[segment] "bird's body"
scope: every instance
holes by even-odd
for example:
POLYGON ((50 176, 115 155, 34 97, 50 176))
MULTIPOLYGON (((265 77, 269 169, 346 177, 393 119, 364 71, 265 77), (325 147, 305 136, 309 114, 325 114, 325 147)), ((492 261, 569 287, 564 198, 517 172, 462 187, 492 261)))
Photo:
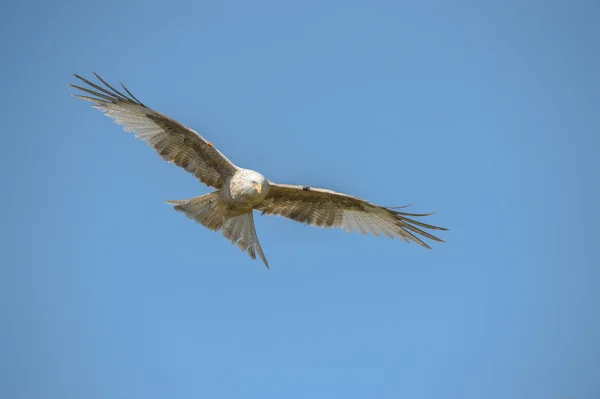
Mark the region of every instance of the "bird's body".
POLYGON ((391 238, 398 237, 406 241, 410 240, 430 249, 415 233, 436 241, 443 241, 421 229, 447 230, 408 218, 429 215, 399 212, 392 208, 382 207, 352 196, 320 188, 279 184, 270 181, 258 172, 236 166, 199 134, 168 117, 145 106, 123 86, 125 94, 113 88, 96 74, 105 87, 95 84, 79 76, 74 75, 93 89, 72 85, 71 86, 94 96, 74 95, 79 98, 89 101, 129 132, 136 132, 136 137, 147 142, 165 160, 185 169, 205 184, 216 189, 211 193, 185 200, 165 201, 190 218, 214 231, 221 230, 224 236, 253 258, 258 254, 268 268, 268 264, 261 247, 254 227, 253 210, 269 215, 279 215, 313 226, 343 228, 348 231, 358 230, 362 234, 372 233, 376 235, 383 234, 391 238))

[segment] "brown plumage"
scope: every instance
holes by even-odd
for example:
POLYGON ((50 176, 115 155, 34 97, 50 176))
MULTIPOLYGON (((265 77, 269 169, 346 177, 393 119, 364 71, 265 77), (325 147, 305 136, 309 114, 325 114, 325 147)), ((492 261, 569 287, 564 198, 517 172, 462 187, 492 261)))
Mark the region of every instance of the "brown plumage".
POLYGON ((201 136, 197 132, 162 114, 147 107, 138 100, 122 85, 128 96, 115 89, 107 83, 98 75, 94 73, 97 78, 108 87, 105 89, 75 74, 76 77, 97 90, 95 91, 75 85, 70 86, 99 98, 95 98, 81 95, 73 96, 94 103, 96 108, 104 112, 128 132, 137 132, 135 137, 147 142, 164 160, 183 168, 198 178, 202 183, 217 189, 221 188, 225 182, 236 170, 236 166, 201 136))
POLYGON ((414 226, 437 230, 447 230, 440 227, 422 223, 409 218, 427 216, 432 214, 416 214, 399 212, 392 209, 372 204, 362 199, 330 190, 311 187, 307 190, 305 186, 286 185, 271 183, 269 194, 255 208, 264 214, 284 216, 298 222, 314 226, 330 228, 343 228, 348 231, 358 230, 362 234, 372 233, 378 236, 383 234, 391 238, 400 237, 406 241, 411 240, 429 249, 431 247, 410 232, 416 233, 435 241, 442 242, 442 240, 414 226))
POLYGON ((174 120, 144 105, 122 84, 125 94, 114 88, 94 73, 104 87, 74 75, 90 87, 71 86, 93 96, 73 95, 78 98, 94 103, 94 107, 102 111, 128 132, 135 133, 136 138, 146 141, 165 161, 171 162, 191 173, 203 183, 217 190, 211 193, 186 200, 166 201, 188 217, 214 231, 221 230, 224 236, 253 258, 258 254, 268 268, 268 264, 255 231, 252 211, 257 210, 267 215, 279 215, 307 225, 329 228, 343 228, 348 231, 358 230, 361 234, 383 234, 391 238, 398 237, 406 241, 413 241, 425 247, 430 248, 418 235, 439 242, 443 241, 422 229, 441 230, 447 229, 416 221, 412 218, 432 215, 399 212, 394 208, 382 207, 353 196, 321 188, 280 184, 269 181, 257 172, 236 166, 198 133, 174 120))

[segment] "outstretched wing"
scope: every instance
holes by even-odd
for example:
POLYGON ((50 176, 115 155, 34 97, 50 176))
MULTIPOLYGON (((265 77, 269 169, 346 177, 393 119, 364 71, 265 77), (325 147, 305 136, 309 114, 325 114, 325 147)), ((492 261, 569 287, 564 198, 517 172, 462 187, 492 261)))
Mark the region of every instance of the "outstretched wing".
POLYGON ((88 88, 75 85, 68 85, 95 97, 74 94, 75 97, 95 103, 94 107, 102 111, 108 116, 114 119, 114 122, 124 127, 125 131, 132 133, 137 132, 135 137, 148 143, 165 161, 174 163, 192 174, 205 184, 218 189, 222 187, 227 178, 235 173, 237 167, 207 141, 195 131, 166 116, 147 107, 143 104, 121 83, 127 95, 115 89, 94 72, 94 74, 104 86, 97 85, 74 73, 75 77, 87 84, 88 88))
POLYGON ((350 232, 357 230, 362 234, 372 233, 378 236, 382 233, 391 238, 400 237, 406 241, 411 240, 429 249, 431 248, 414 234, 418 234, 438 242, 444 241, 420 229, 446 230, 447 229, 419 222, 408 217, 428 216, 432 214, 416 214, 399 212, 391 208, 387 208, 375 205, 361 199, 326 189, 271 183, 271 187, 265 199, 254 208, 265 214, 272 215, 280 215, 302 223, 314 226, 332 228, 342 228, 350 232))

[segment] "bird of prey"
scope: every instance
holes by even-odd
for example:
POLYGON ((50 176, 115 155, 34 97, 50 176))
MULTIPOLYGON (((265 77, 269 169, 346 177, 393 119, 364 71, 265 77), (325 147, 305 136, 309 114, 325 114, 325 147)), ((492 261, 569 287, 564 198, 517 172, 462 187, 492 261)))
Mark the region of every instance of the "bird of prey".
POLYGON ((114 88, 94 72, 102 86, 75 74, 87 87, 74 85, 70 86, 92 96, 73 94, 75 97, 92 102, 94 108, 98 109, 137 138, 144 141, 165 160, 185 169, 206 185, 217 190, 191 199, 164 201, 191 219, 214 231, 221 230, 223 235, 253 259, 258 255, 269 269, 269 265, 258 240, 254 224, 253 209, 268 215, 279 215, 307 225, 329 228, 343 228, 350 232, 357 230, 362 234, 372 233, 377 236, 383 234, 391 238, 398 237, 406 242, 413 241, 426 248, 431 249, 417 234, 438 242, 443 241, 422 229, 443 230, 447 229, 423 223, 410 218, 432 215, 399 212, 399 207, 385 207, 376 205, 356 197, 326 189, 297 185, 279 184, 268 180, 258 172, 236 166, 209 142, 194 130, 144 105, 121 83, 124 93, 114 88))

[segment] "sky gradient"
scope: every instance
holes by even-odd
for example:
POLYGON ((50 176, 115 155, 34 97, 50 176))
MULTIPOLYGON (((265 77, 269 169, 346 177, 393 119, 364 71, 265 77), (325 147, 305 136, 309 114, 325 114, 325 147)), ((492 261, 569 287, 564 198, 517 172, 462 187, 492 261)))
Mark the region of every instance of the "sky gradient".
POLYGON ((598 243, 599 207, 600 3, 592 1, 400 2, 152 1, 35 1, 7 4, 0 15, 1 72, 4 156, 0 158, 3 174, 2 266, 0 270, 0 399, 231 398, 592 399, 600 397, 600 254, 598 243), (281 218, 256 216, 257 232, 272 269, 268 271, 219 235, 197 225, 161 201, 199 196, 210 191, 185 171, 167 163, 88 104, 70 97, 73 71, 90 79, 94 70, 113 84, 122 80, 143 103, 199 131, 237 165, 259 171, 272 181, 330 188, 388 206, 411 204, 413 212, 437 212, 423 221, 450 228, 430 250, 400 241, 309 227, 281 218))

